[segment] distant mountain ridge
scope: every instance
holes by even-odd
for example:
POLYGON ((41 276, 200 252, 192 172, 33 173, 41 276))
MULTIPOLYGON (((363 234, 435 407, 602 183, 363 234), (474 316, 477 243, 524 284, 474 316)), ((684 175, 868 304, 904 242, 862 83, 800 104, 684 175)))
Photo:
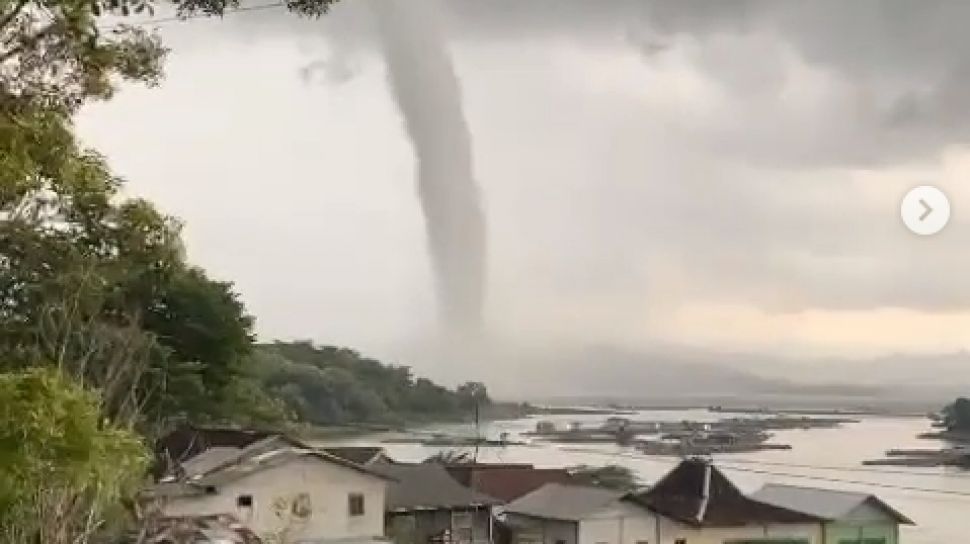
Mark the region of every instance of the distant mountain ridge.
POLYGON ((661 400, 693 399, 697 401, 732 401, 736 404, 767 402, 775 403, 798 402, 808 405, 877 406, 892 405, 907 409, 921 410, 950 399, 959 392, 970 392, 970 354, 962 353, 934 356, 892 356, 863 361, 842 361, 833 359, 796 361, 776 359, 762 355, 724 354, 688 348, 669 347, 640 351, 598 346, 578 350, 527 362, 530 373, 544 378, 533 393, 548 398, 566 398, 574 394, 587 398, 661 400))

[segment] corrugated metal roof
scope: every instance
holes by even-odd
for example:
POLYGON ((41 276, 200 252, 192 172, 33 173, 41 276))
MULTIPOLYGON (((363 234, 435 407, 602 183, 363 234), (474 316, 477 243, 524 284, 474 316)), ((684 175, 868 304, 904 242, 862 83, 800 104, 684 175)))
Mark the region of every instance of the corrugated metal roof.
POLYGON ((777 484, 767 484, 752 496, 763 502, 806 513, 831 521, 840 520, 857 508, 865 504, 870 504, 885 512, 890 517, 899 523, 912 524, 912 521, 873 495, 864 493, 777 484))
POLYGON ((384 452, 383 447, 361 446, 337 446, 333 447, 323 447, 322 450, 330 454, 361 465, 366 465, 377 460, 384 452))
POLYGON ((625 493, 601 488, 549 483, 505 506, 505 511, 518 514, 541 518, 569 521, 579 521, 589 514, 614 502, 623 497, 625 493))
POLYGON ((166 479, 141 494, 145 497, 180 496, 205 493, 207 489, 217 489, 229 483, 259 471, 278 466, 297 459, 308 458, 341 466, 381 479, 393 479, 382 473, 330 454, 324 451, 310 448, 288 446, 277 437, 269 437, 242 449, 229 448, 202 459, 197 467, 208 466, 207 471, 186 471, 186 479, 179 481, 166 479))
POLYGON ((208 449, 182 463, 181 467, 187 477, 193 477, 203 475, 223 465, 237 460, 241 455, 244 450, 240 448, 228 446, 217 446, 208 449))
POLYGON ((359 472, 384 479, 392 479, 385 474, 332 455, 320 450, 288 447, 248 453, 235 461, 198 478, 192 480, 192 484, 203 487, 219 487, 244 476, 271 467, 278 466, 299 458, 311 458, 346 467, 359 472))
POLYGON ((464 487, 450 476, 442 466, 430 463, 414 464, 392 463, 376 463, 369 467, 395 480, 388 488, 386 499, 386 509, 391 512, 398 511, 437 509, 450 509, 464 507, 496 505, 503 502, 493 497, 464 487))

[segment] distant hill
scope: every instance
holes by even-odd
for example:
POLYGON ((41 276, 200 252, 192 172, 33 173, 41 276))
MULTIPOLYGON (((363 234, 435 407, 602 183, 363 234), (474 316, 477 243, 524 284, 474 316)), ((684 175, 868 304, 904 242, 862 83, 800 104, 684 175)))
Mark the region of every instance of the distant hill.
POLYGON ((686 348, 666 347, 648 351, 636 351, 601 346, 534 358, 528 362, 529 374, 542 377, 532 389, 531 398, 555 400, 610 399, 657 404, 688 405, 707 404, 820 407, 833 406, 918 412, 937 408, 960 391, 970 392, 970 356, 963 354, 922 358, 898 356, 862 361, 818 360, 780 360, 758 355, 718 353, 686 348))
POLYGON ((856 384, 848 384, 833 379, 831 383, 798 383, 783 378, 767 377, 739 368, 742 362, 726 360, 731 356, 672 350, 663 350, 639 352, 607 347, 594 347, 555 356, 545 361, 530 362, 530 372, 538 372, 547 377, 543 382, 556 390, 575 390, 577 386, 589 393, 629 396, 663 394, 679 391, 687 393, 716 395, 746 393, 809 393, 871 396, 880 392, 880 388, 856 384))
POLYGON ((460 420, 472 417, 477 405, 483 406, 491 404, 485 384, 477 382, 466 382, 453 389, 441 386, 425 378, 413 376, 410 367, 384 363, 348 348, 313 344, 307 340, 257 345, 252 356, 250 370, 258 386, 284 405, 288 412, 299 422, 320 426, 333 426, 367 424, 392 425, 430 421, 460 420))

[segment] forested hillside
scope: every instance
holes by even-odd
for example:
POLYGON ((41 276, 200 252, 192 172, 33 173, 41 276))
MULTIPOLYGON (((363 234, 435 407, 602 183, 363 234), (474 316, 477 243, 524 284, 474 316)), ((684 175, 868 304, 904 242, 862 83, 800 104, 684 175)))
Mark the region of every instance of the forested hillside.
POLYGON ((298 421, 316 425, 334 425, 360 423, 398 424, 418 421, 467 418, 472 416, 476 405, 490 404, 485 385, 475 382, 469 382, 452 391, 424 378, 414 377, 409 367, 383 363, 350 349, 332 346, 315 346, 309 342, 297 342, 259 345, 253 354, 250 369, 252 376, 268 396, 281 402, 290 416, 298 421))

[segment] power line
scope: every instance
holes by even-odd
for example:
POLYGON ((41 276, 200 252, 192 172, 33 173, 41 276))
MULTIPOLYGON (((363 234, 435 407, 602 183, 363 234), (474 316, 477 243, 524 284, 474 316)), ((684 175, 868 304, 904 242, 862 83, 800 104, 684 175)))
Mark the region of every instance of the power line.
MULTIPOLYGON (((730 458, 728 462, 735 463, 797 468, 846 472, 915 476, 927 476, 932 477, 941 475, 924 472, 918 472, 902 470, 843 466, 820 465, 778 462, 730 458)), ((959 478, 970 478, 970 474, 964 474, 947 474, 946 477, 959 478)))
MULTIPOLYGON (((848 472, 925 477, 935 477, 941 475, 931 473, 889 469, 864 467, 824 465, 778 462, 747 459, 729 458, 726 462, 792 468, 848 472)), ((575 449, 561 448, 567 451, 574 451, 584 453, 597 453, 603 455, 616 455, 612 452, 587 449, 575 449)), ((970 474, 947 474, 946 477, 959 478, 970 478, 970 474)), ((660 457, 681 458, 674 455, 651 455, 646 458, 660 457)))
MULTIPOLYGON (((970 492, 923 487, 901 485, 861 480, 854 480, 822 476, 778 472, 731 465, 731 461, 726 462, 715 462, 718 467, 732 470, 779 477, 806 479, 834 483, 865 486, 904 491, 942 494, 970 498, 970 492)), ((634 459, 673 463, 678 459, 671 456, 655 456, 623 452, 615 452, 578 448, 559 448, 564 451, 572 451, 582 453, 592 453, 607 456, 622 456, 634 459)), ((910 475, 933 476, 929 474, 916 473, 907 473, 910 475)), ((807 468, 818 468, 808 465, 801 465, 807 468)), ((750 463, 754 464, 761 462, 751 460, 750 463)))
POLYGON ((125 25, 134 26, 151 26, 182 22, 186 22, 193 19, 220 17, 245 12, 260 11, 285 7, 287 3, 281 2, 272 2, 274 3, 259 4, 251 6, 242 6, 226 10, 219 16, 200 13, 146 19, 129 23, 117 23, 110 25, 99 27, 100 30, 112 30, 125 25))
POLYGON ((970 498, 970 492, 932 488, 927 488, 859 480, 851 480, 821 476, 777 472, 761 470, 744 467, 733 466, 725 463, 718 463, 719 467, 742 472, 747 472, 756 474, 823 481, 827 482, 867 486, 895 490, 917 492, 932 493, 950 495, 970 498))
MULTIPOLYGON (((811 480, 913 492, 931 493, 970 498, 970 492, 926 487, 910 486, 862 480, 856 480, 824 476, 779 472, 734 465, 731 463, 825 470, 928 477, 937 476, 933 474, 894 470, 872 469, 861 467, 839 467, 807 464, 785 463, 744 459, 732 459, 725 462, 717 461, 716 466, 731 470, 769 476, 811 480)), ((650 461, 658 463, 673 464, 680 461, 681 457, 650 455, 632 452, 602 450, 567 446, 556 448, 560 451, 593 454, 615 458, 623 457, 629 459, 650 461)), ((430 431, 408 431, 403 431, 412 434, 446 438, 465 439, 470 437, 430 431)), ((349 424, 341 426, 363 429, 368 429, 360 425, 349 424)), ((961 478, 970 476, 970 475, 946 475, 961 478)), ((529 447, 538 447, 530 443, 529 447)), ((373 426, 369 430, 374 431, 373 426)))

